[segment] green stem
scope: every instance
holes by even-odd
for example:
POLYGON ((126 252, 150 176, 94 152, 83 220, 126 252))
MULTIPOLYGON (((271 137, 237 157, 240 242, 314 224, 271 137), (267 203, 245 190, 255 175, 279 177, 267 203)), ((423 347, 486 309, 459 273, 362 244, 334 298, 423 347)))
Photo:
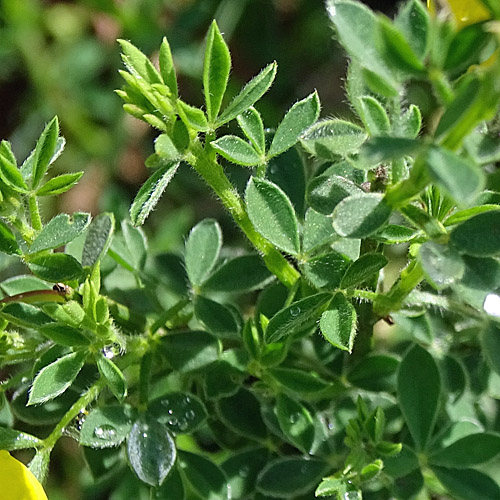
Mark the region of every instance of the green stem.
POLYGON ((28 198, 28 202, 31 220, 31 225, 35 231, 40 231, 42 228, 42 223, 40 214, 37 200, 35 195, 30 195, 28 198))
POLYGON ((52 449, 63 434, 65 429, 78 415, 82 409, 86 408, 92 401, 96 399, 105 384, 105 380, 101 378, 86 391, 69 409, 47 438, 43 442, 43 447, 46 449, 52 449))
POLYGON ((160 317, 154 322, 150 329, 151 336, 155 333, 162 327, 166 324, 166 322, 175 317, 191 300, 187 297, 181 299, 175 304, 171 307, 162 313, 160 317))
POLYGON ((453 90, 450 84, 444 75, 440 70, 436 69, 429 72, 429 76, 434 88, 436 95, 443 105, 447 106, 453 100, 454 96, 453 90))
POLYGON ((153 360, 153 355, 151 351, 145 353, 141 361, 140 369, 139 390, 139 408, 146 410, 149 397, 149 392, 152 372, 153 360))
POLYGON ((300 274, 271 243, 261 236, 255 229, 249 218, 242 200, 224 173, 222 167, 216 162, 210 159, 200 143, 196 141, 191 145, 190 152, 185 159, 195 169, 208 185, 212 188, 238 225, 256 249, 262 256, 267 267, 283 284, 289 288, 300 278, 300 274))

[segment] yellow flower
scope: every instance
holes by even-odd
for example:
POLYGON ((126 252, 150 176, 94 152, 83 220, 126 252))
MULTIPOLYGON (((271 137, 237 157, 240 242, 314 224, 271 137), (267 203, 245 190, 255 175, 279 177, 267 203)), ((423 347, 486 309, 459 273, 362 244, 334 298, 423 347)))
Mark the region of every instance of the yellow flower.
MULTIPOLYGON (((459 28, 482 21, 490 19, 491 16, 489 11, 480 0, 447 0, 443 3, 447 3, 459 28)), ((428 8, 432 13, 436 13, 436 8, 437 0, 427 0, 428 8)))
POLYGON ((14 458, 6 450, 0 450, 0 497, 4 500, 47 500, 47 497, 41 485, 31 471, 20 462, 14 458))

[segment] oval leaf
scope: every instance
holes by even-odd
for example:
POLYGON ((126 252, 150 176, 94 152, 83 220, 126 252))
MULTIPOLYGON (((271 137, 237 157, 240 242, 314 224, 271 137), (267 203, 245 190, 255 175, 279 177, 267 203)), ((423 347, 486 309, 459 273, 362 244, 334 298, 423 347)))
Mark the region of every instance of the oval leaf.
POLYGON ((104 213, 95 217, 89 227, 85 240, 82 252, 82 266, 92 266, 106 255, 107 251, 109 248, 113 234, 115 221, 113 213, 104 213))
POLYGON ((80 171, 75 173, 65 174, 54 177, 47 182, 40 188, 37 190, 36 195, 39 196, 49 196, 61 194, 67 191, 73 187, 80 179, 83 175, 84 171, 80 171))
POLYGON ((83 273, 83 269, 79 262, 73 257, 69 255, 61 253, 56 253, 48 255, 43 255, 32 257, 27 263, 29 268, 35 275, 44 280, 51 282, 63 282, 81 277, 83 273))
POLYGON ((432 286, 439 290, 447 287, 462 277, 465 270, 465 264, 460 255, 453 247, 438 244, 434 242, 427 242, 419 248, 418 258, 427 279, 432 286))
POLYGON ((451 241, 460 252, 478 257, 484 257, 500 255, 500 211, 492 211, 479 214, 471 218, 454 228, 451 234, 451 241))
POLYGON ((254 166, 264 162, 253 146, 236 136, 228 135, 220 138, 210 143, 213 148, 222 156, 228 160, 236 164, 246 166, 254 166))
POLYGON ((352 195, 364 192, 358 186, 351 181, 343 177, 336 175, 321 175, 314 178, 308 186, 307 195, 307 199, 311 207, 318 212, 326 215, 330 215, 338 204, 344 199, 352 195))
POLYGON ((262 119, 260 113, 255 108, 251 107, 237 117, 237 121, 244 134, 249 140, 259 154, 263 154, 265 150, 265 134, 262 119))
POLYGON ((101 375, 106 381, 108 387, 119 402, 123 402, 127 394, 127 383, 124 376, 119 368, 109 359, 102 354, 97 357, 97 366, 101 375))
POLYGON ((322 315, 320 321, 320 330, 326 340, 339 349, 352 352, 354 341, 356 334, 356 312, 350 301, 346 299, 342 293, 337 293, 327 309, 322 315))
POLYGON ((340 287, 344 289, 351 288, 364 282, 382 269, 388 262, 387 258, 383 255, 379 253, 368 253, 363 255, 349 266, 344 275, 340 284, 340 287))

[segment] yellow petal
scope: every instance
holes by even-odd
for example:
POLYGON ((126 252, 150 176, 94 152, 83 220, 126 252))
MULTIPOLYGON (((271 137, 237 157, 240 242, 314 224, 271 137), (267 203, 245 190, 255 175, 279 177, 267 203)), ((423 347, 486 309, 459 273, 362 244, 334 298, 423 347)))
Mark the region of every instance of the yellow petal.
POLYGON ((0 498, 7 500, 47 500, 47 497, 41 485, 31 471, 20 462, 14 458, 6 450, 0 450, 0 498))
MULTIPOLYGON (((491 16, 489 11, 480 0, 445 0, 442 4, 447 3, 459 28, 482 21, 490 19, 491 16)), ((437 9, 437 4, 436 0, 427 0, 428 9, 434 15, 437 9)))

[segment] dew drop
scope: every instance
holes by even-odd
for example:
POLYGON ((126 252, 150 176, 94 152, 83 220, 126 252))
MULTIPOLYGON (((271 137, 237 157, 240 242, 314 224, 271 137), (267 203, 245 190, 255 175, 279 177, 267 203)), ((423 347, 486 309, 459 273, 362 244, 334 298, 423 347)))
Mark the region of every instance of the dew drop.
POLYGON ((486 297, 483 304, 483 308, 486 313, 492 316, 500 317, 500 296, 493 293, 489 293, 486 297))
POLYGON ((193 420, 195 416, 195 412, 192 410, 188 410, 185 415, 186 418, 190 420, 193 420))
POLYGON ((245 478, 249 475, 250 469, 251 468, 247 465, 246 465, 242 467, 241 468, 239 471, 239 476, 243 478, 245 478))
POLYGON ((98 439, 107 440, 113 439, 116 435, 117 434, 116 430, 113 426, 105 424, 106 425, 99 426, 95 428, 94 432, 94 436, 98 438, 98 439))
POLYGON ((290 315, 293 317, 297 317, 300 313, 301 312, 300 307, 295 306, 290 309, 290 315))
POLYGON ((298 422, 300 418, 300 414, 299 413, 295 413, 291 415, 290 414, 289 420, 291 424, 294 424, 298 422))
POLYGON ((361 494, 357 491, 349 491, 343 494, 343 500, 361 500, 361 494))

